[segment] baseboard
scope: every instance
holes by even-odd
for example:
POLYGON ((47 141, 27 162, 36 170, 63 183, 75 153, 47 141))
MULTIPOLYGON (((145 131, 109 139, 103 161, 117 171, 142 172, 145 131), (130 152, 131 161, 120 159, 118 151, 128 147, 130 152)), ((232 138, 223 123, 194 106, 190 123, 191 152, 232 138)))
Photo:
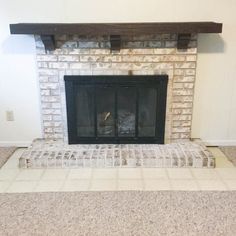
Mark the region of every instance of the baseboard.
POLYGON ((6 146, 4 147, 9 146, 24 147, 28 147, 32 142, 33 141, 0 141, 0 146, 6 146))
POLYGON ((202 139, 202 140, 205 144, 207 146, 236 146, 236 140, 206 140, 202 139))

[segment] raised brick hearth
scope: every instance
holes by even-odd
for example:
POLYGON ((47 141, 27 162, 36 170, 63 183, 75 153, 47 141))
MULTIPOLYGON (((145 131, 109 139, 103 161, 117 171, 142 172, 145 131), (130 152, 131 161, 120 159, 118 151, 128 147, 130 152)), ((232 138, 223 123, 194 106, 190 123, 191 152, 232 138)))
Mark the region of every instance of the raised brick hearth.
POLYGON ((177 50, 177 34, 159 34, 161 35, 138 36, 122 37, 122 46, 120 51, 110 51, 110 42, 108 37, 104 36, 89 37, 73 35, 67 35, 55 36, 57 50, 45 52, 44 46, 39 36, 35 36, 37 52, 38 75, 40 88, 41 108, 43 130, 44 138, 64 139, 67 143, 67 125, 65 97, 64 75, 146 75, 167 74, 169 78, 167 97, 167 101, 165 133, 165 143, 188 140, 191 134, 191 125, 193 105, 194 87, 196 70, 197 48, 197 35, 192 34, 188 49, 177 50))

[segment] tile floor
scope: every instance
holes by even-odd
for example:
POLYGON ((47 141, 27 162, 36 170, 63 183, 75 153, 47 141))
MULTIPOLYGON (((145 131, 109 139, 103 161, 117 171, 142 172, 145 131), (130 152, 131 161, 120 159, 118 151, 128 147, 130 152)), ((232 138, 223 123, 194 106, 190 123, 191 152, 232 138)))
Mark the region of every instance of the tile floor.
POLYGON ((214 169, 166 168, 129 168, 83 169, 18 169, 18 160, 24 149, 18 149, 0 170, 0 192, 41 192, 64 191, 93 191, 106 190, 110 191, 119 190, 186 190, 194 191, 199 190, 236 190, 236 168, 232 165, 218 148, 212 147, 210 150, 216 158, 216 168, 214 169))

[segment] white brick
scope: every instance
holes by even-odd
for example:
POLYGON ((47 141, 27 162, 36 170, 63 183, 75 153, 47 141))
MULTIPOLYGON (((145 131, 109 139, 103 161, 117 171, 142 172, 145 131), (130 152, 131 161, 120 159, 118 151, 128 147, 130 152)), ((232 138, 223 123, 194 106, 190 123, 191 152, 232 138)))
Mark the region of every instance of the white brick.
POLYGON ((61 55, 63 56, 58 56, 58 61, 67 62, 75 62, 79 61, 79 56, 77 55, 61 55))
POLYGON ((90 69, 91 67, 89 63, 70 63, 70 69, 90 69))
POLYGON ((40 93, 43 97, 45 95, 48 96, 50 95, 50 90, 44 89, 46 90, 41 90, 40 93))
POLYGON ((49 62, 48 65, 49 69, 50 68, 56 69, 54 68, 59 69, 67 69, 69 67, 68 64, 69 63, 59 62, 49 62))
POLYGON ((41 96, 41 101, 44 102, 59 102, 60 101, 60 97, 58 96, 41 96))
POLYGON ((57 83, 40 83, 40 87, 43 91, 44 88, 45 90, 50 89, 58 89, 59 88, 59 84, 57 83))
POLYGON ((45 62, 52 61, 57 61, 57 56, 55 55, 37 55, 37 61, 41 61, 45 62))
POLYGON ((59 109, 42 109, 42 114, 47 115, 56 115, 54 114, 58 115, 61 114, 61 110, 59 109))

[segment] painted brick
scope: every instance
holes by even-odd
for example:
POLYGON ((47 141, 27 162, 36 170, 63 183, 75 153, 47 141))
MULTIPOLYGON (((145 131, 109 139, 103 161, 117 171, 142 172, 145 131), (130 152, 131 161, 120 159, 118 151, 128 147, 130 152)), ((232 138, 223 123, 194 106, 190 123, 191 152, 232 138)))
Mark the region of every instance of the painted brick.
POLYGON ((173 102, 172 104, 172 108, 190 108, 194 105, 190 102, 178 103, 177 103, 173 102))
POLYGON ((173 121, 178 120, 182 120, 187 121, 191 120, 192 116, 191 118, 191 115, 173 115, 173 121))
POLYGON ((57 83, 40 83, 40 87, 43 91, 44 88, 45 90, 50 89, 58 89, 59 88, 59 84, 57 83))
POLYGON ((162 47, 162 42, 160 41, 144 41, 144 47, 153 48, 158 48, 162 47))
POLYGON ((190 127, 174 127, 172 130, 172 132, 177 133, 183 133, 190 132, 191 131, 190 127))
POLYGON ((52 107, 53 108, 57 108, 57 109, 61 108, 61 103, 57 102, 52 102, 51 108, 52 107))
POLYGON ((58 62, 49 62, 48 65, 49 68, 53 68, 54 70, 54 68, 59 69, 67 69, 69 67, 68 63, 58 62))
POLYGON ((174 78, 174 82, 181 82, 179 83, 186 82, 190 82, 190 83, 195 81, 195 77, 193 76, 175 76, 174 78))
POLYGON ((48 63, 46 62, 38 62, 37 64, 38 68, 48 68, 48 63))
POLYGON ((173 121, 172 123, 173 127, 191 127, 191 121, 173 121))
POLYGON ((187 62, 183 63, 177 63, 173 64, 176 66, 174 67, 178 69, 181 68, 186 69, 191 68, 195 68, 196 66, 195 62, 187 62))
POLYGON ((79 61, 79 56, 77 55, 61 55, 63 56, 58 56, 58 61, 65 62, 75 62, 79 61))
MULTIPOLYGON (((196 68, 196 48, 189 48, 186 50, 176 50, 176 34, 162 34, 158 35, 148 35, 133 37, 124 37, 124 46, 130 47, 119 51, 111 52, 109 48, 110 46, 107 38, 92 36, 94 37, 82 37, 77 35, 67 36, 56 36, 57 44, 60 48, 46 54, 44 48, 40 46, 41 41, 38 37, 39 45, 37 52, 37 59, 39 71, 39 85, 41 89, 42 115, 42 120, 48 123, 44 125, 44 137, 56 138, 60 139, 64 137, 64 132, 62 128, 64 116, 64 111, 62 116, 62 109, 65 105, 65 101, 61 100, 64 88, 64 75, 89 75, 93 74, 108 75, 126 75, 130 73, 142 75, 153 74, 168 74, 169 80, 167 102, 166 129, 166 140, 184 140, 190 137, 192 107, 193 105, 193 92, 196 68)), ((196 35, 192 35, 193 39, 190 43, 192 46, 196 45, 196 35)))
POLYGON ((50 94, 50 90, 44 89, 42 90, 40 90, 41 97, 42 96, 46 96, 44 95, 49 96, 50 94))
POLYGON ((44 102, 60 102, 60 97, 58 96, 41 96, 41 101, 44 102))
POLYGON ((39 76, 52 76, 50 75, 54 76, 57 76, 58 74, 58 70, 52 69, 38 69, 39 76))
POLYGON ((165 41, 165 47, 170 48, 175 48, 177 45, 177 41, 165 41))
POLYGON ((195 75, 196 71, 195 69, 186 69, 185 72, 186 77, 187 76, 191 75, 195 75))
POLYGON ((186 55, 186 61, 191 61, 195 62, 197 60, 197 56, 195 55, 186 55))
POLYGON ((70 63, 70 69, 90 69, 91 65, 87 63, 70 63))
MULTIPOLYGON (((78 43, 75 41, 68 41, 61 43, 61 46, 59 47, 66 48, 74 48, 78 47, 78 43)), ((59 44, 59 41, 58 42, 59 44)))
POLYGON ((42 114, 45 115, 61 115, 61 110, 59 109, 42 109, 42 114))
POLYGON ((51 95, 54 96, 59 96, 61 94, 59 89, 51 89, 51 95))
POLYGON ((99 48, 99 42, 79 42, 79 48, 99 48))
POLYGON ((38 60, 36 61, 41 61, 45 62, 52 61, 57 61, 57 56, 55 55, 37 55, 36 59, 38 60))
POLYGON ((172 91, 173 96, 179 96, 177 95, 184 96, 193 96, 193 90, 191 89, 173 89, 173 93, 172 91))
POLYGON ((62 126, 62 122, 57 122, 59 121, 50 122, 46 121, 43 123, 45 127, 58 127, 62 126))
POLYGON ((47 121, 51 121, 53 119, 51 115, 43 115, 42 118, 42 120, 47 121))

